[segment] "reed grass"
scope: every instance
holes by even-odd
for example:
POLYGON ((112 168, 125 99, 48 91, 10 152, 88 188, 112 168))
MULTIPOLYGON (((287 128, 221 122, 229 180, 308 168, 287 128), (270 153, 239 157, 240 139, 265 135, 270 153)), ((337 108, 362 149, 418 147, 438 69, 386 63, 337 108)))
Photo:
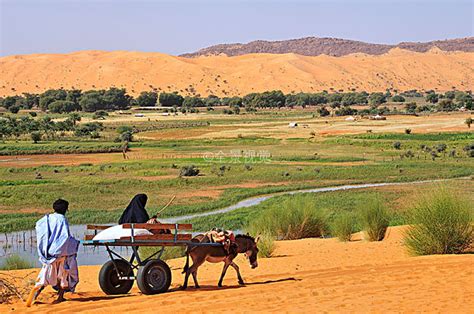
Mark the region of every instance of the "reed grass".
POLYGON ((390 220, 389 214, 387 211, 384 203, 380 197, 375 197, 377 198, 368 199, 366 203, 361 210, 360 213, 361 224, 367 239, 370 241, 380 241, 384 239, 390 220))
POLYGON ((3 262, 0 266, 0 270, 15 270, 33 268, 33 264, 29 261, 18 255, 14 254, 5 258, 3 262))
POLYGON ((351 240, 352 233, 355 231, 355 222, 354 215, 348 212, 343 212, 335 218, 331 224, 331 235, 335 236, 341 241, 346 242, 351 240))
POLYGON ((412 226, 406 231, 404 242, 409 252, 414 255, 445 254, 454 254, 461 253, 470 248, 474 240, 474 227, 473 222, 472 207, 469 202, 458 194, 444 186, 441 186, 431 192, 420 196, 414 205, 411 211, 411 216, 412 226))
POLYGON ((322 208, 318 208, 312 200, 312 195, 293 195, 283 200, 282 206, 274 207, 270 207, 261 213, 261 215, 251 222, 248 229, 254 234, 262 233, 272 235, 281 240, 290 240, 314 237, 320 237, 326 234, 328 229, 327 224, 327 214, 322 208))

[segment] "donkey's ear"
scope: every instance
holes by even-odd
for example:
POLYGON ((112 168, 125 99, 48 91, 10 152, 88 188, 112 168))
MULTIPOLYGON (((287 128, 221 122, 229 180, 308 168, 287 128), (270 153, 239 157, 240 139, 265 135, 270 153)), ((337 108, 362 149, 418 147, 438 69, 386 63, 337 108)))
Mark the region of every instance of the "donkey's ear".
POLYGON ((255 239, 255 243, 258 244, 259 241, 261 236, 259 234, 255 239))

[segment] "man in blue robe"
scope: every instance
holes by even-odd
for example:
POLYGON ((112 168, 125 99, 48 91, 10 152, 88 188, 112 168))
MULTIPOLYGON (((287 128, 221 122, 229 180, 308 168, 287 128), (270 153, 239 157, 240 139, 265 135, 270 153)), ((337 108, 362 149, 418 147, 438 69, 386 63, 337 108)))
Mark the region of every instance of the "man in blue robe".
POLYGON ((36 222, 37 245, 39 259, 43 266, 38 276, 36 284, 27 301, 27 305, 30 306, 45 287, 51 285, 54 289, 58 290, 58 298, 55 302, 60 302, 64 301, 64 292, 69 291, 74 292, 76 286, 79 280, 78 275, 78 269, 76 260, 79 243, 71 234, 66 216, 65 215, 68 209, 68 202, 59 198, 53 205, 54 213, 46 215, 36 222))

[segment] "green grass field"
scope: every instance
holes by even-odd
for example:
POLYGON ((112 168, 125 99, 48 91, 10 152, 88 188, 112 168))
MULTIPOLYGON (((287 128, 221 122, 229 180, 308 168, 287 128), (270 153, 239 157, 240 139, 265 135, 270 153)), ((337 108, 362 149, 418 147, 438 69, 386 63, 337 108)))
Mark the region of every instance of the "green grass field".
MULTIPOLYGON (((43 159, 53 160, 39 154, 32 167, 10 159, 22 156, 4 156, 5 163, 0 163, 0 232, 34 228, 35 220, 49 210, 53 200, 62 197, 70 202, 70 223, 106 223, 116 221, 129 200, 137 193, 147 193, 149 197, 148 209, 153 214, 173 196, 177 195, 176 201, 162 214, 167 217, 208 211, 221 208, 253 196, 300 189, 348 184, 388 182, 400 182, 467 177, 474 175, 474 158, 469 158, 462 148, 474 141, 473 132, 451 132, 418 134, 386 133, 317 136, 312 138, 306 136, 277 138, 257 136, 236 136, 232 138, 182 138, 155 140, 141 140, 131 143, 130 159, 122 160, 122 154, 112 152, 119 150, 121 144, 112 142, 107 137, 98 140, 80 141, 75 140, 42 142, 34 145, 30 140, 8 141, 0 145, 0 154, 13 155, 49 153, 73 153, 53 164, 42 163, 43 159), (195 165, 201 171, 198 177, 179 177, 180 168, 195 165), (447 147, 434 159, 423 147, 435 148, 443 143, 447 147), (80 155, 86 157, 75 163, 76 153, 93 153, 105 151, 109 153, 80 155), (402 143, 400 150, 393 147, 395 141, 402 143), (412 152, 411 158, 404 155, 408 149, 412 152)), ((247 123, 258 130, 261 121, 282 124, 297 113, 268 112, 252 116, 203 115, 198 121, 212 119, 212 124, 234 125, 247 123)), ((200 218, 193 221, 199 229, 222 226, 241 229, 257 210, 244 209, 224 215, 200 218)), ((344 197, 329 209, 351 208, 357 200, 362 201, 372 190, 364 191, 337 192, 313 196, 330 203, 326 195, 350 195, 351 202, 344 197)), ((459 189, 472 188, 471 180, 455 186, 459 189)), ((109 132, 113 133, 113 128, 130 122, 108 123, 109 132)), ((273 199, 258 206, 277 206, 279 200, 273 199)), ((310 119, 309 112, 302 112, 297 117, 310 119)), ((185 135, 193 128, 184 127, 178 131, 185 135)), ((147 128, 147 121, 142 121, 139 127, 147 128)), ((397 216, 394 221, 405 222, 397 216)), ((390 199, 391 192, 384 191, 390 199)))

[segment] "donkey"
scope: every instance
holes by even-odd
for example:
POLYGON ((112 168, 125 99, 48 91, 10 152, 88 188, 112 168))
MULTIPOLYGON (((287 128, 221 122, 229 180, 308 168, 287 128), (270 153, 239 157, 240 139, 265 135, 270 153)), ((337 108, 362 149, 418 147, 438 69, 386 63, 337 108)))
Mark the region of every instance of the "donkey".
MULTIPOLYGON (((252 269, 258 267, 257 257, 258 253, 257 242, 258 244, 259 236, 255 239, 248 235, 236 235, 235 240, 236 246, 236 250, 229 254, 222 246, 197 246, 189 245, 186 250, 186 262, 182 273, 186 274, 182 289, 186 289, 187 287, 189 275, 192 274, 194 282, 196 288, 200 288, 197 279, 197 269, 206 261, 213 263, 225 262, 218 284, 219 287, 222 287, 222 283, 228 267, 231 266, 236 270, 239 284, 244 286, 244 281, 241 276, 238 265, 232 262, 239 253, 244 253, 248 259, 252 269), (189 268, 189 257, 190 255, 193 261, 193 265, 189 268)), ((200 234, 193 238, 192 242, 208 243, 210 240, 207 236, 200 234)))

